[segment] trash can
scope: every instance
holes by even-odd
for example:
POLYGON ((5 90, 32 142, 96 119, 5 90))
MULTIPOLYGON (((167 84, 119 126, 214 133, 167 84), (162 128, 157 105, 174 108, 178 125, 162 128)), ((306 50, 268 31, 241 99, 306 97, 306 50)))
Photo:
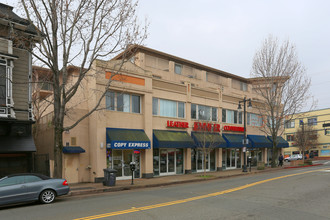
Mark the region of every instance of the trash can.
POLYGON ((103 185, 106 186, 115 186, 116 182, 116 176, 117 170, 112 169, 108 168, 107 169, 103 169, 104 171, 104 178, 103 185))

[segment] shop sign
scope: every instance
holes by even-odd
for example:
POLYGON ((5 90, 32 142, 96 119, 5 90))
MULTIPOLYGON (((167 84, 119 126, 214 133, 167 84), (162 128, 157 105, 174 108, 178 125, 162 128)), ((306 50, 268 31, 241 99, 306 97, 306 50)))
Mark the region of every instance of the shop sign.
POLYGON ((172 128, 189 128, 189 126, 188 122, 172 121, 168 120, 167 123, 167 127, 172 128))
POLYGON ((199 122, 194 122, 193 130, 196 131, 201 131, 216 132, 220 132, 220 124, 205 123, 199 122))
POLYGON ((111 148, 114 149, 150 149, 150 142, 148 141, 133 142, 129 141, 112 141, 111 144, 111 148))
POLYGON ((244 132, 244 127, 230 126, 223 126, 223 130, 226 131, 233 131, 244 132))

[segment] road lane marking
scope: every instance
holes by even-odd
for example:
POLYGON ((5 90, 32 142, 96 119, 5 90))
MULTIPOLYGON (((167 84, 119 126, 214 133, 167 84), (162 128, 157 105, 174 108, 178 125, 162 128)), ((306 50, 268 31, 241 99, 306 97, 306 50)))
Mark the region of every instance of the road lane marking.
POLYGON ((189 202, 199 200, 229 193, 241 190, 258 185, 276 180, 294 176, 296 176, 313 172, 320 171, 324 171, 329 169, 327 168, 323 169, 321 169, 303 172, 301 173, 291 174, 273 178, 268 179, 252 183, 237 187, 217 192, 204 195, 178 200, 162 203, 151 205, 140 207, 133 207, 129 209, 118 211, 91 216, 73 219, 76 220, 88 220, 99 219, 107 217, 116 216, 130 213, 148 210, 163 207, 180 204, 189 202))

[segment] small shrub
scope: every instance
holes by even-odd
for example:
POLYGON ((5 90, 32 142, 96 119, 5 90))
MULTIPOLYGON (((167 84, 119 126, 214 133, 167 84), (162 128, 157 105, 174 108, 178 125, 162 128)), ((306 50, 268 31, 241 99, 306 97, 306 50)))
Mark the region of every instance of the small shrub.
POLYGON ((265 166, 257 166, 257 170, 264 170, 265 168, 265 166))
POLYGON ((310 165, 312 165, 313 164, 311 159, 307 159, 309 160, 305 160, 305 164, 310 165))

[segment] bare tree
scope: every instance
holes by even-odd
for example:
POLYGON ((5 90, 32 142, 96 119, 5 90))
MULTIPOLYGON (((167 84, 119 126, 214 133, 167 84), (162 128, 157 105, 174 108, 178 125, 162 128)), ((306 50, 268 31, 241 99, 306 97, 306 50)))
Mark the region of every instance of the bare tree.
MULTIPOLYGON (((207 160, 207 156, 217 147, 221 144, 220 136, 219 133, 215 133, 212 131, 214 125, 212 124, 201 121, 202 122, 197 122, 197 130, 199 130, 194 133, 195 144, 196 150, 200 149, 203 155, 203 174, 204 178, 206 175, 207 163, 206 165, 207 160)), ((208 158, 208 161, 210 161, 210 158, 208 158)))
POLYGON ((277 146, 277 137, 282 135, 284 128, 284 120, 286 116, 289 121, 294 114, 302 109, 312 97, 309 91, 311 80, 307 76, 304 66, 299 62, 295 46, 288 41, 284 41, 281 45, 276 38, 269 36, 263 43, 261 47, 255 54, 253 61, 251 76, 256 78, 251 79, 253 85, 253 89, 260 97, 260 99, 255 101, 260 103, 255 106, 264 117, 265 121, 264 126, 260 128, 265 134, 271 136, 273 141, 272 156, 272 161, 271 166, 276 168, 276 162, 278 154, 276 146, 277 146))
MULTIPOLYGON (((146 31, 147 25, 142 26, 138 23, 136 10, 137 6, 137 2, 133 0, 70 0, 21 0, 22 6, 29 21, 33 22, 38 29, 40 38, 43 39, 40 44, 36 45, 36 49, 31 51, 41 64, 51 70, 53 76, 52 80, 53 96, 54 117, 53 121, 54 127, 54 177, 62 177, 62 151, 63 145, 62 137, 63 131, 70 130, 93 112, 97 110, 105 94, 111 83, 111 78, 116 74, 112 74, 109 81, 106 86, 105 90, 98 95, 99 99, 96 104, 89 112, 78 119, 70 125, 65 127, 64 119, 68 111, 68 104, 75 96, 82 83, 88 76, 94 62, 98 59, 110 59, 119 52, 123 51, 128 48, 130 44, 141 44, 146 37, 146 31), (78 70, 74 81, 70 81, 68 69, 71 65, 77 66, 78 70)), ((129 58, 123 56, 123 62, 129 58)))
POLYGON ((305 156, 305 151, 309 150, 318 145, 318 139, 317 130, 314 129, 312 125, 305 125, 305 123, 302 123, 294 135, 295 145, 298 147, 302 154, 303 160, 304 162, 305 156))

